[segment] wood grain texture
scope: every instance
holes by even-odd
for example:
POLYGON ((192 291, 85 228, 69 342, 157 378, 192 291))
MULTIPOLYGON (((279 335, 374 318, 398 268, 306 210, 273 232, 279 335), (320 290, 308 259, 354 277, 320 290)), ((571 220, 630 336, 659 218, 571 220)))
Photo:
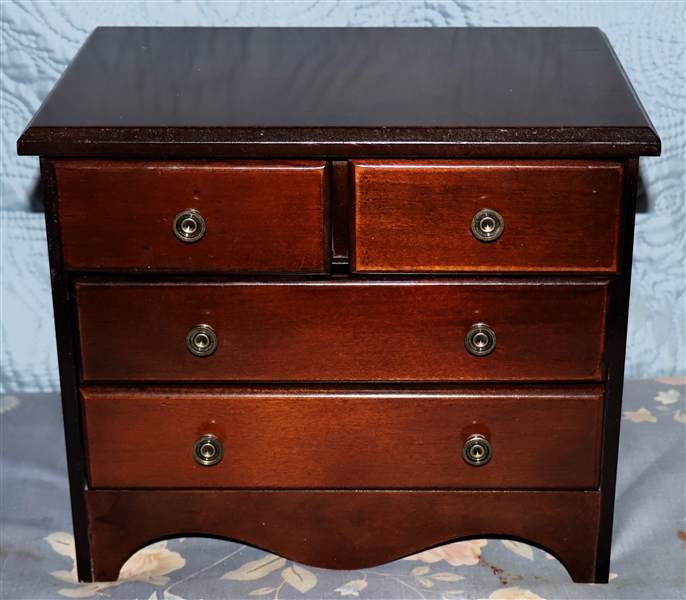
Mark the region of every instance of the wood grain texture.
POLYGON ((327 270, 329 233, 325 215, 329 205, 327 163, 312 161, 173 161, 165 160, 139 161, 97 160, 53 160, 58 186, 57 207, 63 239, 63 261, 66 269, 90 270, 95 269, 142 271, 302 272, 323 273, 327 270), (206 221, 207 232, 199 242, 189 244, 178 240, 172 231, 172 221, 177 214, 189 207, 198 210, 206 221))
POLYGON ((61 253, 62 241, 59 221, 56 212, 57 183, 51 161, 40 159, 42 188, 45 204, 45 217, 48 247, 57 351, 59 366, 60 386, 68 472, 71 510, 75 543, 75 563, 80 579, 92 579, 90 536, 85 494, 87 474, 86 457, 84 450, 83 424, 78 397, 78 376, 79 366, 76 358, 78 345, 73 308, 73 288, 68 276, 61 268, 61 253))
POLYGON ((242 390, 179 388, 81 388, 87 438, 90 489, 108 488, 437 489, 589 489, 597 487, 604 392, 601 386, 581 387, 559 386, 550 388, 465 387, 448 390, 397 391, 379 390, 242 390), (207 433, 218 437, 226 454, 220 463, 210 467, 198 465, 191 454, 195 440, 207 433), (469 466, 461 457, 462 445, 475 432, 485 436, 493 446, 493 457, 485 466, 469 466))
POLYGON ((600 161, 506 161, 484 160, 442 161, 352 160, 354 194, 354 253, 351 270, 361 272, 431 271, 442 272, 521 272, 614 273, 619 269, 618 248, 624 180, 624 163, 600 161), (502 236, 496 241, 484 243, 475 238, 471 230, 472 217, 483 208, 493 209, 503 216, 505 227, 502 236))
POLYGON ((93 33, 18 142, 19 153, 53 156, 318 156, 322 157, 503 155, 622 156, 659 153, 659 139, 602 31, 594 28, 190 28, 119 28, 99 28, 93 33))
POLYGON ((661 143, 603 33, 593 28, 545 29, 379 29, 103 28, 94 32, 18 142, 20 154, 43 154, 49 241, 79 578, 111 581, 132 551, 163 536, 199 534, 240 540, 315 566, 353 569, 380 564, 444 542, 476 536, 512 537, 541 545, 561 559, 576 581, 607 581, 618 441, 638 154, 659 154, 661 143), (176 212, 196 207, 208 222, 203 241, 190 246, 174 239, 170 224, 176 212), (468 228, 474 212, 488 206, 505 216, 505 234, 493 245, 475 241, 468 228), (495 458, 482 468, 466 467, 458 453, 465 436, 479 432, 492 439, 495 458), (189 448, 202 433, 215 433, 226 446, 226 457, 214 468, 196 466, 189 448), (497 349, 487 357, 475 358, 464 349, 465 331, 483 321, 497 332, 497 349), (184 347, 187 331, 202 322, 215 327, 219 348, 208 358, 196 358, 184 347), (85 490, 88 454, 90 484, 142 489, 85 490), (453 278, 418 276, 444 272, 453 278))
POLYGON ((594 582, 595 546, 599 507, 599 492, 463 492, 375 491, 124 491, 87 491, 88 510, 92 536, 94 576, 97 581, 115 580, 125 559, 140 547, 164 536, 213 535, 248 543, 310 566, 339 569, 357 569, 375 566, 452 540, 486 536, 511 537, 540 545, 558 558, 577 582, 594 582))
POLYGON ((335 281, 284 283, 91 283, 81 279, 76 286, 83 381, 423 381, 496 380, 540 381, 601 380, 605 322, 606 282, 560 280, 531 282, 496 280, 377 282, 335 281), (497 346, 489 356, 474 357, 465 350, 464 338, 471 325, 483 321, 496 332, 497 346), (200 323, 213 326, 219 340, 216 352, 209 357, 197 358, 184 345, 188 331, 200 323))
POLYGON ((621 274, 612 280, 609 290, 610 294, 608 309, 606 358, 607 370, 606 381, 607 397, 603 421, 603 439, 601 451, 601 507, 596 570, 596 579, 605 580, 609 576, 619 445, 625 360, 632 266, 639 159, 630 159, 626 173, 625 202, 627 207, 622 225, 622 248, 624 269, 621 274))
POLYGON ((350 206, 348 190, 349 170, 349 161, 332 161, 331 166, 332 183, 331 188, 331 199, 332 209, 331 213, 332 235, 332 275, 347 275, 349 271, 350 221, 350 206))

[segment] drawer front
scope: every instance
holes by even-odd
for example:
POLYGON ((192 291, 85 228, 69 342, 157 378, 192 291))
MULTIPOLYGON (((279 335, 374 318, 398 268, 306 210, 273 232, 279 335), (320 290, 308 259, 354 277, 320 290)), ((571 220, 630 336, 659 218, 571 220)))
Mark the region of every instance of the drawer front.
POLYGON ((582 380, 601 380, 607 284, 602 282, 571 282, 470 281, 432 281, 426 282, 342 282, 174 284, 77 283, 76 290, 83 381, 337 381, 582 380), (465 337, 473 325, 483 323, 490 327, 496 338, 495 350, 485 356, 475 356, 466 350, 465 337), (187 345, 187 338, 195 335, 197 325, 209 325, 217 338, 212 355, 195 356, 187 345))
POLYGON ((354 240, 351 269, 360 272, 578 272, 613 273, 618 271, 625 164, 616 162, 578 161, 390 161, 352 160, 354 207, 354 240), (499 237, 492 221, 484 222, 486 235, 493 235, 490 241, 480 241, 472 230, 472 220, 481 237, 479 212, 490 208, 502 217, 502 232, 499 237))
MULTIPOLYGON (((326 164, 322 162, 260 162, 57 160, 53 163, 58 187, 58 214, 62 237, 64 266, 68 269, 99 269, 145 271, 163 270, 245 272, 326 272, 326 208, 328 201, 326 164), (204 220, 205 234, 195 241, 181 241, 174 232, 175 217, 188 209, 196 210, 204 220)), ((200 223, 190 223, 191 227, 201 228, 200 223)), ((182 216, 177 224, 183 230, 182 216)))
POLYGON ((396 391, 255 390, 231 391, 216 389, 158 390, 87 388, 81 390, 87 438, 90 487, 95 488, 302 488, 357 489, 592 489, 598 485, 603 389, 599 386, 505 389, 495 387, 423 391, 419 393, 396 391), (463 444, 476 433, 485 437, 492 446, 491 460, 480 466, 470 466, 462 457, 463 444), (211 467, 199 464, 193 456, 195 441, 206 435, 216 436, 224 457, 211 467))

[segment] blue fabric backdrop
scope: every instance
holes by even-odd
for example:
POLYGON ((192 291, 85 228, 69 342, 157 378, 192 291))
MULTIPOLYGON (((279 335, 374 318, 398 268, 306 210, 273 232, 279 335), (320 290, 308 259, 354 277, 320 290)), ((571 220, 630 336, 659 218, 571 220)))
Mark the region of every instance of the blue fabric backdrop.
POLYGON ((684 1, 630 2, 596 0, 592 2, 538 2, 521 0, 504 2, 358 1, 156 1, 56 2, 11 0, 0 3, 2 31, 1 100, 2 139, 0 216, 1 236, 1 358, 0 391, 49 391, 58 389, 58 380, 43 216, 35 211, 38 158, 16 156, 16 141, 29 120, 92 29, 100 25, 257 26, 600 26, 607 34, 664 142, 662 157, 643 159, 641 170, 643 189, 637 231, 626 374, 632 378, 686 373, 684 353, 686 288, 685 251, 686 210, 685 201, 685 5, 684 1))

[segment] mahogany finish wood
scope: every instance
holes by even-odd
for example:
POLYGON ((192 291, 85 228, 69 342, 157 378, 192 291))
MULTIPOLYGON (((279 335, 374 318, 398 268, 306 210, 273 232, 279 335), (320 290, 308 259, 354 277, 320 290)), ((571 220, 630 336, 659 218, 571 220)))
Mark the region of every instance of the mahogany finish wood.
POLYGON ((57 209, 63 237, 64 268, 72 270, 108 269, 150 272, 154 270, 248 272, 326 272, 328 259, 325 208, 328 203, 328 177, 325 163, 320 161, 284 162, 150 161, 54 160, 53 164, 58 186, 57 209), (206 222, 206 233, 199 242, 186 243, 176 239, 171 223, 177 214, 189 208, 198 210, 206 222))
POLYGON ((491 160, 423 161, 353 160, 355 241, 351 269, 358 272, 481 272, 567 272, 612 273, 618 270, 618 245, 624 182, 624 163, 602 161, 495 161, 491 160), (493 209, 502 215, 505 226, 502 236, 494 242, 480 242, 471 232, 472 217, 483 208, 493 209))
POLYGON ((55 174, 50 161, 40 158, 42 190, 45 206, 45 216, 53 302, 61 394, 70 495, 75 545, 75 563, 81 580, 89 581, 93 579, 91 558, 90 531, 86 507, 87 472, 83 430, 78 397, 78 346, 73 307, 73 288, 68 275, 62 268, 62 240, 59 221, 56 211, 57 184, 55 174))
POLYGON ((385 381, 531 380, 544 381, 601 380, 607 294, 606 281, 433 280, 389 282, 212 283, 145 284, 137 283, 90 283, 82 280, 75 284, 83 381, 385 381), (495 331, 498 345, 490 355, 475 357, 466 350, 464 340, 469 327, 483 321, 495 331), (209 324, 218 336, 217 350, 209 357, 196 357, 184 345, 188 330, 199 324, 209 324))
POLYGON ((94 31, 18 142, 19 153, 52 156, 305 156, 309 157, 482 155, 491 156, 620 156, 660 154, 660 141, 603 32, 593 28, 99 28, 94 31))
POLYGON ((602 423, 603 387, 563 387, 533 389, 468 387, 441 391, 360 391, 342 390, 296 391, 288 387, 273 391, 239 391, 233 394, 223 389, 186 389, 81 388, 89 461, 90 488, 151 488, 446 489, 592 489, 598 486, 599 450, 602 423), (463 443, 475 432, 484 435, 493 446, 493 458, 485 466, 471 467, 461 457, 463 443), (200 466, 191 455, 195 440, 210 433, 221 441, 225 455, 221 462, 211 467, 200 466))
POLYGON ((606 386, 606 397, 601 454, 602 465, 601 474, 601 502, 600 527, 598 533, 597 559, 595 581, 607 581, 609 576, 612 535, 612 525, 614 513, 617 466, 619 446, 620 424, 622 417, 622 396, 624 380, 624 361, 626 347, 634 237, 639 160, 629 159, 625 193, 625 216, 622 224, 623 234, 621 247, 623 268, 621 274, 612 281, 610 288, 610 304, 608 308, 606 359, 607 363, 606 386))
POLYGON ((87 491, 89 523, 92 535, 94 577, 100 581, 114 580, 127 557, 143 545, 162 537, 198 534, 224 537, 257 546, 299 562, 322 568, 357 569, 381 564, 455 539, 492 536, 509 537, 540 545, 559 559, 575 581, 591 581, 594 576, 596 535, 598 527, 600 492, 542 491, 478 492, 406 491, 136 491, 87 491))
POLYGON ((347 275, 349 270, 350 240, 349 222, 350 218, 350 210, 348 189, 349 161, 333 161, 331 171, 332 176, 331 197, 332 211, 331 215, 332 227, 332 275, 347 275))
POLYGON ((603 32, 590 28, 537 29, 441 28, 396 29, 106 28, 95 30, 17 143, 19 153, 41 155, 78 573, 82 581, 113 579, 130 553, 162 536, 201 534, 241 540, 311 565, 343 569, 371 566, 456 539, 494 535, 537 543, 560 558, 576 581, 608 581, 639 155, 659 155, 660 141, 603 32), (193 246, 178 242, 171 233, 171 218, 197 201, 208 223, 207 237, 193 246), (487 202, 505 216, 505 234, 494 244, 475 243, 468 230, 472 215, 487 202), (221 464, 210 468, 191 465, 188 444, 210 429, 231 449, 221 464), (494 459, 484 467, 468 469, 457 457, 463 437, 479 430, 494 438, 494 459), (214 356, 196 359, 184 348, 187 330, 203 322, 215 326, 220 344, 214 356), (497 332, 497 349, 489 356, 474 358, 464 350, 464 333, 475 322, 486 322, 497 332), (161 468, 134 461, 136 437, 155 436, 161 468), (91 490, 90 485, 140 487, 91 490), (147 487, 193 486, 184 490, 147 487))

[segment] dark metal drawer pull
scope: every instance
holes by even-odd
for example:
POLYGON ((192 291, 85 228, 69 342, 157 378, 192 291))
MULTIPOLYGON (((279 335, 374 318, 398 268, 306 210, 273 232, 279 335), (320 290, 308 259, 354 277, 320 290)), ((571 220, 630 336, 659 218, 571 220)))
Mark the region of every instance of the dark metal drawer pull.
POLYGON ((193 447, 193 457, 198 463, 204 466, 211 466, 215 465, 221 461, 224 453, 222 444, 216 436, 210 434, 206 434, 199 438, 195 443, 193 447))
POLYGON ((200 324, 189 331, 186 337, 186 346, 189 351, 196 356, 201 357, 207 357, 214 353, 217 348, 218 344, 217 336, 214 330, 211 326, 204 324, 200 324))
POLYGON ((205 234, 206 230, 205 221, 201 214, 195 209, 186 209, 176 215, 173 221, 173 231, 176 237, 181 241, 187 243, 194 243, 200 241, 205 234))
POLYGON ((487 325, 483 323, 477 323, 469 329, 465 337, 465 347, 473 356, 485 356, 493 352, 496 346, 496 336, 494 331, 487 325))
POLYGON ((471 229, 475 238, 483 242, 491 242, 500 238, 504 230, 504 220, 502 216, 499 212, 488 208, 484 208, 475 214, 471 223, 471 229))
POLYGON ((463 445, 462 456, 465 462, 472 466, 482 466, 486 464, 491 460, 493 452, 490 442, 481 434, 474 434, 469 437, 463 445))

